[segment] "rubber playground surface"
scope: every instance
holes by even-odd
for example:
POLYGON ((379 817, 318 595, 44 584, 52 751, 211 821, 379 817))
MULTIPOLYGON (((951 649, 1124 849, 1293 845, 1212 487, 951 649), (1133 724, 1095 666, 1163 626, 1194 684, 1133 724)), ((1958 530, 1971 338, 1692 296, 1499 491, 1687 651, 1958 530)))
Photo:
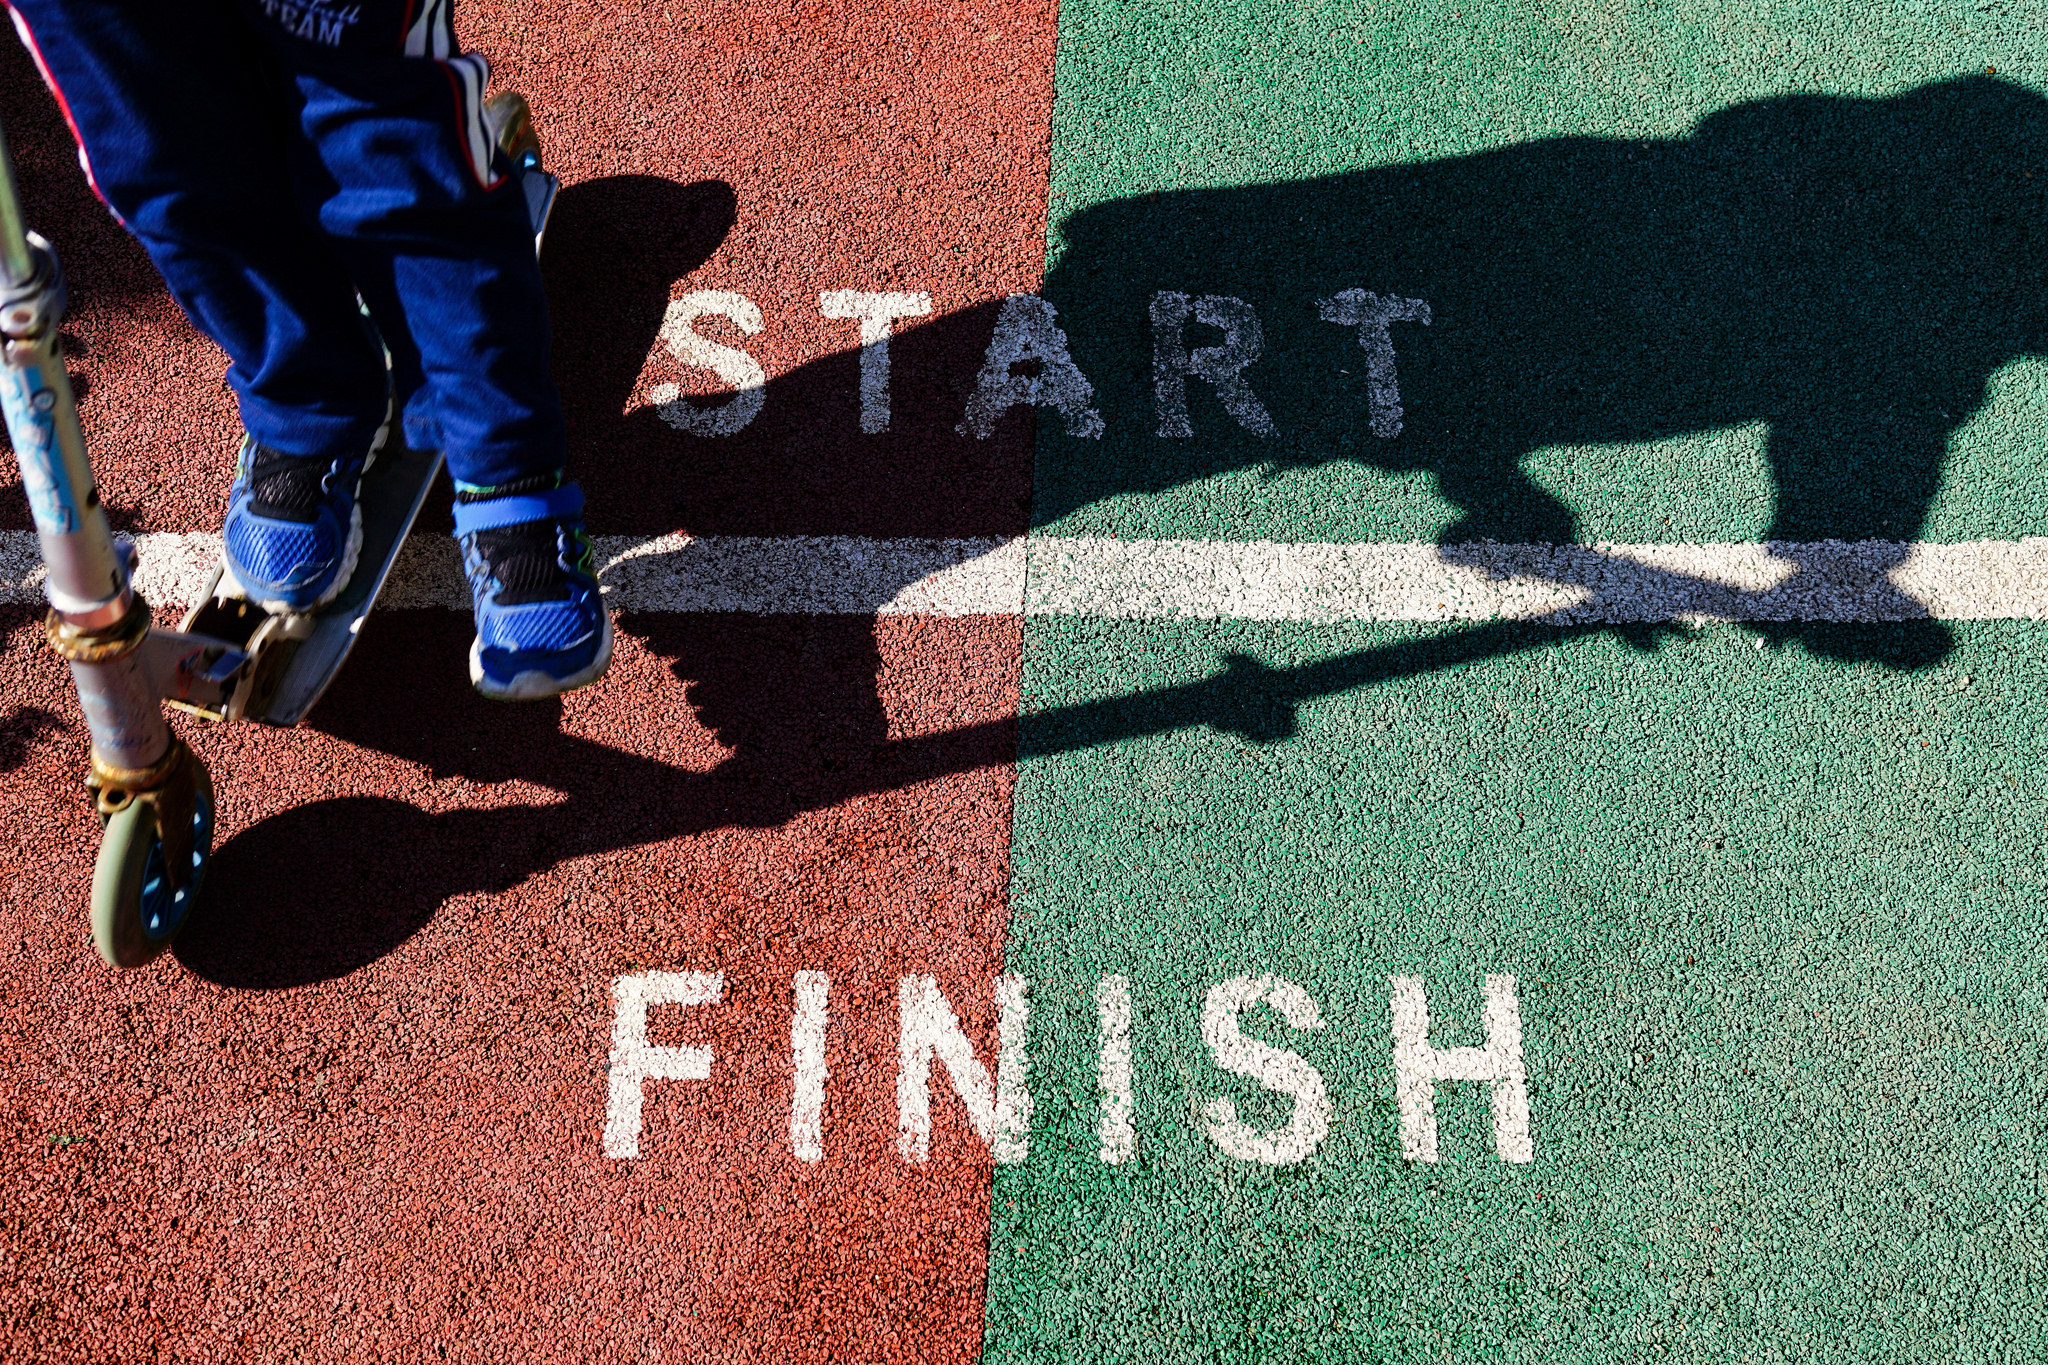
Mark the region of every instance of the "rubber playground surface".
MULTIPOLYGON (((27 1360, 1400 1361, 2040 1360, 2048 1351, 2048 777, 2048 54, 2037 4, 1423 0, 1408 4, 610 5, 470 3, 461 32, 534 107, 563 194, 545 251, 560 380, 621 634, 611 677, 556 704, 497 707, 472 694, 444 490, 337 686, 300 730, 188 726, 222 801, 207 899, 170 956, 128 976, 100 965, 84 924, 95 837, 76 702, 41 640, 28 518, 9 464, 0 493, 0 1026, 0 1356, 27 1360)), ((149 600, 174 617, 218 529, 237 429, 222 367, 89 194, 54 106, 10 45, 0 95, 31 218, 66 261, 83 420, 115 524, 140 538, 149 600)))

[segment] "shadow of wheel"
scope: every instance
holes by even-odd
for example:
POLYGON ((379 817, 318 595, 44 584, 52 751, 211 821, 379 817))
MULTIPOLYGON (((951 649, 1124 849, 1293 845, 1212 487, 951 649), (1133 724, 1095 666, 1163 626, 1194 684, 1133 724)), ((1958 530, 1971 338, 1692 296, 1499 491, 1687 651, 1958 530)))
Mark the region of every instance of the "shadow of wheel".
POLYGON ((189 971, 224 986, 258 990, 296 987, 343 977, 395 950, 429 922, 442 897, 436 889, 445 881, 422 870, 435 860, 434 818, 397 800, 364 796, 315 802, 263 820, 216 849, 201 903, 171 949, 189 971))

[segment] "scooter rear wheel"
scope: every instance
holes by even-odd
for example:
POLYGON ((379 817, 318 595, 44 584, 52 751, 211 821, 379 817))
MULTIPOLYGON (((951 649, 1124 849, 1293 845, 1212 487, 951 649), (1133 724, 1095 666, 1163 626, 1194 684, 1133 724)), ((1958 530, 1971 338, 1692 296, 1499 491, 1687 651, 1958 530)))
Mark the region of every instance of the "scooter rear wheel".
POLYGON ((143 967, 162 953, 185 924, 197 896, 211 852, 215 808, 210 776, 196 753, 187 760, 195 765, 191 848, 192 866, 183 886, 173 890, 166 876, 156 802, 134 799, 107 819, 94 876, 91 907, 92 936, 99 954, 110 966, 123 969, 143 967))

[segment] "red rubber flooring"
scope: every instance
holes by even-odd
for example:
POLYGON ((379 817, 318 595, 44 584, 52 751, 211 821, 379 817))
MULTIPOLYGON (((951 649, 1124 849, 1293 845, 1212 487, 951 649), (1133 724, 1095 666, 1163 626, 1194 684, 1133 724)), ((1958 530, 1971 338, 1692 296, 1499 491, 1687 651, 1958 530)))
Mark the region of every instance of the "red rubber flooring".
MULTIPOLYGON (((611 679, 560 704, 507 708, 481 702, 466 686, 467 623, 456 613, 382 613, 307 729, 194 731, 221 794, 220 830, 205 916, 156 967, 115 976, 92 954, 83 916, 94 845, 76 706, 28 611, 0 612, 0 897, 9 938, 0 995, 11 1046, 0 1070, 0 1354, 27 1359, 444 1359, 968 1360, 980 1349, 989 1157, 949 1098, 922 1167, 895 1156, 896 980, 932 972, 987 1056, 1003 942, 1018 624, 1011 619, 626 617, 611 679), (713 1048, 709 1080, 649 1084, 639 1160, 603 1155, 613 978, 646 967, 724 973, 722 1004, 656 1012, 652 1042, 713 1048), (831 974, 823 1161, 801 1163, 790 1150, 792 977, 801 969, 831 974)), ((534 101, 564 194, 546 254, 575 462, 599 532, 989 536, 1023 529, 1030 449, 1022 419, 986 444, 953 433, 998 298, 1039 281, 1053 7, 642 5, 469 6, 463 35, 534 101), (656 336, 669 299, 699 288, 739 291, 762 308, 764 332, 743 340, 771 375, 761 420, 724 442, 679 434, 648 409, 654 385, 695 383, 656 336), (854 324, 819 316, 821 289, 929 290, 933 320, 898 337, 891 431, 859 436, 854 324)), ((66 258, 88 435, 117 524, 139 530, 215 530, 236 430, 218 355, 181 321, 140 256, 90 199, 54 109, 11 44, 0 61, 0 102, 34 221, 66 258)), ((12 481, 0 489, 0 526, 28 525, 12 481)))

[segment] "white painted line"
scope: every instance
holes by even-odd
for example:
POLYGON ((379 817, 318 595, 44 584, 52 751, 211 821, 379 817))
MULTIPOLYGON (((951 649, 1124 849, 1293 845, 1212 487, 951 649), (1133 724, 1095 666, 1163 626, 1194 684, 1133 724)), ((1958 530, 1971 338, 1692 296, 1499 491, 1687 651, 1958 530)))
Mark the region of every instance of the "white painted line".
POLYGON ((1139 618, 1444 621, 1518 619, 1563 623, 1639 622, 1693 619, 1869 621, 1925 619, 2048 619, 2048 538, 1935 545, 1876 542, 1567 546, 1496 544, 1203 542, 1044 538, 1030 541, 1028 614, 1139 618))
POLYGON ((803 1162, 814 1163, 822 1159, 823 1116, 827 1070, 825 1046, 829 976, 822 971, 799 971, 792 980, 795 1005, 791 1032, 793 1083, 790 1135, 793 1153, 803 1162))
POLYGON ((1098 1123, 1099 1160, 1108 1164, 1122 1164, 1135 1158, 1136 1136, 1133 1121, 1132 1007, 1129 978, 1119 975, 1103 976, 1096 989, 1100 1052, 1098 1070, 1100 1112, 1098 1123))
MULTIPOLYGON (((1232 619, 1316 622, 1521 620, 1565 624, 1706 620, 1751 621, 2048 620, 2048 536, 1945 544, 1866 542, 1545 545, 1499 544, 1221 542, 1087 538, 932 539, 696 537, 593 537, 608 603, 616 612, 1086 616, 1133 619, 1232 619)), ((198 597, 218 554, 217 535, 156 533, 139 536, 138 588, 153 603, 187 605, 198 597)), ((469 594, 452 540, 424 533, 407 542, 380 605, 468 610, 469 594)), ((41 605, 42 572, 32 531, 0 531, 0 605, 41 605)))
POLYGON ((841 537, 788 538, 693 538, 679 535, 653 539, 595 538, 594 543, 609 601, 615 610, 813 614, 1015 615, 1022 609, 1026 550, 1021 540, 876 540, 841 537))

